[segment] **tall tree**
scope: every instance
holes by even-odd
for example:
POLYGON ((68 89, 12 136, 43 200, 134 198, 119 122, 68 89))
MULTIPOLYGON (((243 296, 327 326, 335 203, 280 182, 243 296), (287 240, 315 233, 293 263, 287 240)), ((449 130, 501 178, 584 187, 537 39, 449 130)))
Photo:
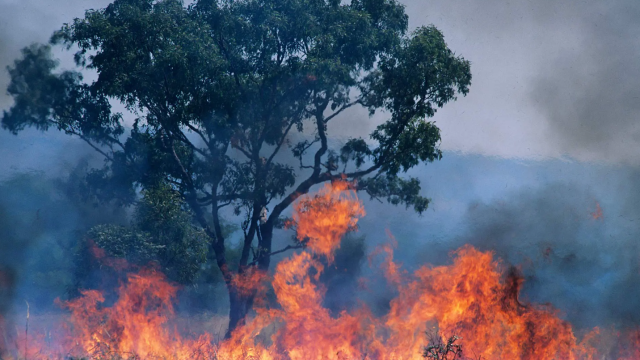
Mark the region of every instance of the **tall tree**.
POLYGON ((106 158, 105 168, 93 171, 88 177, 100 185, 99 197, 132 202, 137 189, 165 182, 179 192, 208 237, 229 292, 231 306, 229 332, 241 324, 252 303, 252 295, 242 295, 234 289, 233 278, 254 266, 266 271, 271 260, 273 231, 286 208, 315 185, 343 178, 357 181, 359 191, 423 212, 430 201, 420 195, 420 180, 398 176, 421 162, 430 162, 441 158, 439 129, 427 119, 459 93, 466 95, 471 81, 470 63, 449 50, 440 31, 431 25, 407 33, 408 19, 403 6, 394 0, 198 0, 186 7, 180 0, 116 0, 104 9, 86 11, 85 16, 65 25, 52 36, 51 43, 74 49, 76 66, 96 72, 97 78, 86 82, 78 71, 56 71, 57 64, 50 54, 50 45, 33 45, 24 49, 22 58, 9 68, 11 82, 7 90, 16 102, 2 117, 3 127, 15 133, 29 126, 44 130, 56 128, 86 141, 106 158), (328 123, 350 121, 343 111, 356 106, 366 108, 370 114, 383 109, 388 119, 367 138, 353 138, 337 148, 331 145, 328 123), (238 270, 228 268, 225 249, 228 245, 221 227, 221 211, 228 206, 243 217, 244 240, 238 270), (111 110, 111 101, 120 101, 137 117, 130 128, 125 125, 122 115, 111 110), (259 217, 266 207, 272 209, 262 222, 259 217))

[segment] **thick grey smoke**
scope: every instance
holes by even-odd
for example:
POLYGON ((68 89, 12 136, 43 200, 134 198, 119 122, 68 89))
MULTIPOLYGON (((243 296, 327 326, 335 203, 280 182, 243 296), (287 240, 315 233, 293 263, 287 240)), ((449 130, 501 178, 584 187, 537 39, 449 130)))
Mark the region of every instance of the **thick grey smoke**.
POLYGON ((507 196, 505 200, 470 204, 465 220, 469 232, 455 241, 456 245, 471 244, 483 250, 491 250, 508 264, 520 264, 526 277, 523 300, 538 302, 549 302, 564 312, 567 319, 577 326, 582 327, 637 324, 640 320, 638 297, 640 290, 637 286, 640 282, 640 230, 629 221, 629 217, 637 219, 640 214, 637 204, 628 212, 629 203, 599 205, 592 190, 578 184, 555 183, 535 189, 520 190, 507 196))
POLYGON ((606 158, 623 158, 627 160, 636 158, 640 147, 640 25, 640 3, 636 1, 620 0, 608 2, 588 1, 564 8, 562 16, 555 15, 555 21, 571 21, 575 30, 580 32, 579 40, 563 49, 552 58, 552 62, 538 66, 539 73, 533 84, 532 98, 541 109, 549 126, 549 134, 568 152, 575 148, 593 153, 605 154, 606 158))
POLYGON ((508 2, 497 0, 479 1, 449 0, 405 0, 413 27, 431 22, 442 29, 450 46, 458 53, 471 60, 474 79, 469 96, 444 109, 436 120, 443 130, 443 144, 447 149, 511 157, 556 157, 565 155, 582 160, 611 161, 638 164, 637 154, 640 150, 640 129, 636 120, 640 114, 640 59, 640 25, 637 20, 640 13, 640 3, 634 0, 578 1, 517 0, 508 2))

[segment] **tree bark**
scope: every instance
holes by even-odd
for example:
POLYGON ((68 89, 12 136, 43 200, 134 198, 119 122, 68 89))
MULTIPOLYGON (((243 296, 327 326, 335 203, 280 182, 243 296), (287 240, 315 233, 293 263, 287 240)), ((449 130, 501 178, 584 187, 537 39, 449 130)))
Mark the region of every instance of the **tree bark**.
MULTIPOLYGON (((247 317, 253 306, 255 298, 257 295, 257 289, 255 289, 249 294, 244 295, 239 294, 232 282, 225 282, 229 295, 230 306, 229 315, 229 325, 224 338, 229 339, 235 329, 244 325, 247 317)), ((257 261, 258 269, 265 272, 269 270, 271 249, 273 233, 273 227, 271 223, 267 222, 268 223, 259 225, 259 230, 261 235, 259 243, 260 250, 257 261)))
POLYGON ((250 309, 249 303, 247 298, 240 295, 232 284, 227 285, 229 296, 230 305, 229 316, 229 325, 227 331, 225 335, 225 339, 229 339, 232 333, 235 329, 239 327, 244 326, 247 315, 250 309))
POLYGON ((260 250, 258 261, 258 266, 259 270, 267 272, 269 268, 272 249, 273 227, 273 223, 270 221, 268 221, 264 224, 260 224, 259 228, 261 236, 261 240, 259 244, 260 250))

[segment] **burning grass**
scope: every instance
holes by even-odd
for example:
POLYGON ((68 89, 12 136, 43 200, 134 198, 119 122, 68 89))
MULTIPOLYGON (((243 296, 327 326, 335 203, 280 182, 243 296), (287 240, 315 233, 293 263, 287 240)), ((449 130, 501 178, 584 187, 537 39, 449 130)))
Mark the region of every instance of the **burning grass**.
MULTIPOLYGON (((425 357, 433 359, 602 359, 607 358, 640 359, 640 332, 620 335, 595 329, 578 339, 569 323, 563 321, 552 307, 522 303, 519 298, 522 279, 516 268, 503 266, 490 252, 482 252, 467 245, 453 253, 451 265, 434 267, 426 265, 411 274, 404 272, 393 260, 393 246, 385 246, 373 254, 384 255, 382 269, 386 272, 389 283, 397 288, 399 296, 391 301, 389 314, 377 318, 364 306, 353 312, 342 312, 334 316, 323 305, 325 290, 318 280, 324 269, 321 258, 330 262, 341 238, 364 213, 361 203, 346 183, 322 189, 317 195, 305 197, 296 206, 294 219, 299 238, 309 242, 308 248, 280 262, 270 280, 277 300, 276 307, 264 302, 256 302, 255 312, 244 327, 237 329, 229 340, 219 341, 211 331, 195 331, 191 326, 180 326, 173 306, 177 290, 160 272, 148 269, 129 274, 118 290, 118 299, 111 305, 106 306, 103 294, 96 290, 85 290, 79 298, 60 305, 69 312, 52 330, 12 336, 4 355, 4 359, 51 359, 74 358, 101 359, 161 359, 272 360, 421 359, 425 357), (447 336, 425 337, 427 327, 447 336)), ((249 279, 240 279, 248 288, 265 285, 266 274, 253 274, 249 279)))

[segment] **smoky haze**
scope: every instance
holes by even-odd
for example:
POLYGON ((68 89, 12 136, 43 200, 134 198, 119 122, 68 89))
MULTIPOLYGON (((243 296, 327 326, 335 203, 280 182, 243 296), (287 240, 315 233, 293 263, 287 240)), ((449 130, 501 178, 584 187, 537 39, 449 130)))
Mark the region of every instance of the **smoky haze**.
POLYGON ((640 29, 640 3, 633 1, 599 2, 593 1, 563 8, 564 19, 570 19, 575 15, 573 28, 580 32, 580 37, 576 44, 569 45, 553 58, 550 66, 539 66, 539 75, 533 84, 531 94, 532 98, 542 111, 550 128, 550 134, 566 153, 574 149, 583 150, 590 154, 602 154, 608 160, 619 158, 630 161, 637 159, 640 141, 640 29))
MULTIPOLYGON (((369 251, 377 243, 386 241, 385 228, 389 228, 399 241, 397 256, 408 270, 425 263, 444 264, 446 253, 466 243, 494 252, 508 264, 521 264, 526 280, 522 301, 551 302, 578 326, 640 322, 638 307, 640 272, 638 244, 640 213, 639 171, 640 135, 637 119, 640 114, 640 21, 640 2, 626 0, 565 2, 530 0, 514 1, 406 0, 412 26, 432 23, 442 30, 453 51, 471 60, 474 79, 469 96, 447 106, 435 116, 443 132, 444 160, 411 172, 423 181, 423 195, 433 197, 432 206, 424 216, 373 201, 367 201, 368 216, 360 223, 369 251), (619 167, 592 168, 593 163, 534 162, 507 160, 526 158, 555 158, 563 156, 581 160, 623 164, 619 167), (603 218, 593 219, 598 203, 602 206, 603 218)), ((5 90, 9 76, 3 69, 19 56, 19 49, 35 41, 44 43, 59 25, 83 14, 85 8, 103 8, 109 1, 68 0, 52 2, 37 0, 0 0, 0 87, 5 90)), ((0 165, 0 176, 7 180, 16 172, 41 168, 57 176, 65 164, 75 164, 86 148, 80 142, 58 134, 22 133, 17 137, 0 130, 0 150, 5 158, 0 165)), ((104 220, 96 213, 89 220, 64 222, 64 227, 44 231, 23 242, 24 236, 3 235, 0 252, 0 265, 15 268, 28 258, 36 260, 49 254, 46 241, 63 241, 68 255, 72 244, 67 241, 75 229, 104 220)), ((28 228, 37 219, 53 218, 47 224, 61 224, 56 216, 60 209, 80 217, 82 206, 61 202, 54 197, 54 205, 27 202, 23 209, 5 198, 0 201, 0 211, 5 208, 7 223, 28 228), (37 213, 44 206, 51 211, 37 213)), ((366 127, 356 122, 331 129, 336 134, 366 136, 383 117, 369 118, 359 112, 354 120, 366 121, 366 127)), ((33 201, 39 193, 26 186, 9 192, 33 201)), ((5 283, 20 282, 25 290, 29 284, 19 268, 5 283)), ((12 102, 1 90, 0 109, 6 109, 12 102)), ((352 279, 339 279, 337 288, 353 288, 352 279)), ((43 186, 47 198, 58 191, 50 185, 43 186)), ((62 67, 71 67, 71 61, 65 60, 62 67)))
MULTIPOLYGON (((411 27, 432 23, 442 30, 451 49, 471 61, 474 79, 470 95, 443 108, 435 119, 443 132, 443 149, 511 158, 555 158, 564 156, 580 160, 623 163, 638 165, 636 154, 640 151, 640 130, 635 122, 640 112, 640 69, 639 65, 640 25, 635 21, 640 13, 640 4, 632 0, 555 2, 551 1, 520 0, 507 3, 497 0, 467 2, 462 0, 404 0, 411 27)), ((1 0, 0 5, 0 67, 4 68, 19 56, 19 49, 33 42, 46 42, 53 31, 74 18, 82 16, 85 9, 105 7, 109 0, 67 0, 52 2, 37 0, 1 0)), ((366 135, 384 120, 384 113, 368 120, 365 112, 356 112, 349 114, 354 120, 338 132, 345 137, 366 135)), ((12 102, 2 90, 0 94, 0 108, 6 108, 12 102)), ((3 68, 0 72, 0 87, 6 88, 9 76, 3 68)), ((72 68, 71 57, 66 54, 62 62, 63 67, 72 68)))
POLYGON ((506 2, 497 0, 480 1, 446 0, 423 1, 407 0, 406 4, 412 26, 433 23, 441 29, 452 49, 471 61, 474 80, 469 96, 444 109, 437 120, 443 131, 443 147, 449 150, 500 156, 537 159, 567 157, 585 161, 616 162, 638 165, 640 146, 638 121, 640 88, 640 25, 637 20, 640 13, 640 3, 632 0, 594 1, 552 1, 522 0, 506 2))
POLYGON ((588 188, 575 184, 553 183, 534 190, 519 190, 500 200, 484 203, 471 203, 463 221, 469 226, 468 233, 453 242, 458 245, 471 244, 482 250, 491 250, 508 264, 520 265, 526 278, 522 300, 526 302, 551 303, 563 311, 572 324, 579 327, 591 327, 606 324, 633 324, 640 320, 636 302, 628 300, 637 298, 638 291, 624 283, 629 280, 639 284, 640 275, 637 271, 637 237, 640 233, 626 234, 611 233, 610 225, 616 222, 616 209, 607 208, 608 213, 599 215, 596 197, 588 188))
MULTIPOLYGON (((5 67, 12 64, 14 60, 20 56, 20 49, 34 42, 46 43, 53 32, 61 27, 63 23, 70 22, 76 17, 81 17, 87 8, 99 8, 107 5, 110 1, 104 0, 63 0, 54 2, 29 0, 25 1, 11 0, 0 0, 0 90, 0 109, 5 109, 11 105, 11 100, 5 91, 9 81, 9 77, 5 67)), ((72 67, 71 56, 61 64, 67 68, 72 67)))
MULTIPOLYGON (((638 223, 640 218, 640 192, 637 185, 640 174, 637 170, 619 166, 595 166, 591 164, 560 161, 516 161, 446 153, 443 160, 423 168, 414 174, 423 179, 425 195, 432 197, 432 204, 423 216, 398 208, 365 199, 366 216, 360 222, 360 232, 365 238, 369 251, 379 243, 387 242, 386 229, 390 231, 398 242, 394 257, 410 272, 425 264, 440 265, 450 264, 451 252, 468 243, 483 251, 492 251, 506 268, 511 265, 518 266, 526 279, 520 299, 523 304, 547 303, 559 310, 562 317, 579 328, 590 328, 594 326, 636 326, 640 321, 638 298, 640 278, 640 252, 638 223)), ((387 302, 393 297, 384 291, 365 295, 373 304, 387 302)))

